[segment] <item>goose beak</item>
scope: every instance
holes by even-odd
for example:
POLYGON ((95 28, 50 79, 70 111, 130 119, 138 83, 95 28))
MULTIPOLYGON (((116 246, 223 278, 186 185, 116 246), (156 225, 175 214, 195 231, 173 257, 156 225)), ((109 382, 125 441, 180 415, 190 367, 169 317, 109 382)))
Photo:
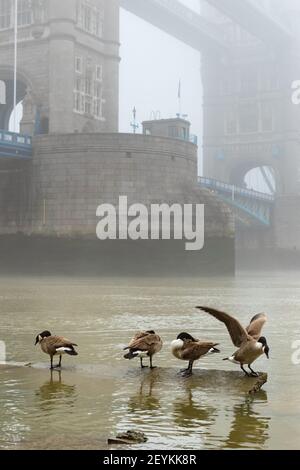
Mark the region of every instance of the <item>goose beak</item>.
POLYGON ((35 347, 37 345, 39 341, 38 336, 35 341, 35 345, 34 343, 35 347))

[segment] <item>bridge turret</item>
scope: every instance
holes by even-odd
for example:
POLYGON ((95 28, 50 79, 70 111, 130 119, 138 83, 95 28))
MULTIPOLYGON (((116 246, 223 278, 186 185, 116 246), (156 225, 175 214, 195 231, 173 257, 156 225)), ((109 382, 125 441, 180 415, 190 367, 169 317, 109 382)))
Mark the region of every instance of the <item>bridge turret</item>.
POLYGON ((183 118, 177 117, 178 118, 161 119, 146 121, 142 122, 143 128, 143 134, 156 136, 173 138, 183 140, 190 141, 190 122, 183 118))
MULTIPOLYGON (((18 0, 18 67, 17 102, 22 101, 26 97, 24 104, 24 119, 21 123, 21 131, 60 133, 118 131, 118 80, 119 58, 119 37, 118 26, 119 8, 117 0, 63 0, 18 0), (30 127, 28 115, 34 114, 34 120, 30 127)), ((0 0, 0 78, 6 85, 6 104, 0 106, 0 129, 8 129, 9 120, 13 107, 13 94, 14 0, 0 0)))

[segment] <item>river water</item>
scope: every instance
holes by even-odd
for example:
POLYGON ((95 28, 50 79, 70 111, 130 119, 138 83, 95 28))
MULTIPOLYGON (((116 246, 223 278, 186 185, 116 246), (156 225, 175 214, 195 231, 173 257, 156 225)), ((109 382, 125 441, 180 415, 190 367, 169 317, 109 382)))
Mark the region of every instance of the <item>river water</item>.
MULTIPOLYGON (((243 274, 234 279, 117 279, 44 277, 40 278, 0 278, 0 338, 6 345, 6 364, 0 366, 0 449, 107 449, 107 438, 116 436, 121 431, 133 430, 145 432, 148 442, 134 447, 146 449, 300 449, 300 365, 294 364, 292 358, 294 341, 300 340, 300 291, 299 272, 268 274, 243 274), (250 397, 247 392, 253 380, 244 378, 237 366, 221 360, 234 350, 225 327, 207 314, 196 311, 194 307, 200 304, 214 306, 235 314, 246 325, 251 316, 264 310, 270 318, 264 329, 270 348, 270 360, 263 356, 255 364, 256 370, 268 373, 268 381, 260 392, 250 397), (182 331, 187 331, 199 338, 215 340, 220 343, 221 355, 211 355, 196 363, 194 377, 184 379, 177 374, 184 365, 170 355, 170 342, 182 331), (153 329, 160 334, 164 342, 164 349, 154 358, 155 370, 140 370, 138 362, 124 360, 122 350, 134 332, 140 329, 153 329), (79 357, 63 357, 63 370, 50 372, 48 358, 34 345, 35 335, 48 328, 53 334, 64 335, 78 343, 79 357)), ((0 353, 4 346, 0 342, 0 353)))

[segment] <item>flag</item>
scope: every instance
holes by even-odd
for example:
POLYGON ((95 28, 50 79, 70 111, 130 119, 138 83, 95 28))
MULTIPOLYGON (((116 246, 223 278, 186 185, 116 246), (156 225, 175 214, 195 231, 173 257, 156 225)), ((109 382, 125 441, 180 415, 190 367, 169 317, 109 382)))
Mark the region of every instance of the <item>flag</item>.
POLYGON ((178 99, 182 98, 181 97, 181 80, 179 80, 178 89, 178 99))

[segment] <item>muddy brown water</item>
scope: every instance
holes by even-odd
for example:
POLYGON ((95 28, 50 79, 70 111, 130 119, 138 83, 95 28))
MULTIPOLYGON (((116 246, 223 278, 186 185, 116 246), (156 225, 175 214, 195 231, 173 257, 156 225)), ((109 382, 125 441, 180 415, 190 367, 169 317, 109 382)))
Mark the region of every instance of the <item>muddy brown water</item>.
POLYGON ((93 279, 81 278, 0 278, 0 339, 6 343, 7 364, 0 366, 0 449, 105 449, 107 438, 129 429, 145 432, 149 442, 133 447, 147 449, 300 449, 300 366, 292 363, 293 341, 300 340, 300 285, 298 273, 279 273, 275 274, 244 274, 234 279, 93 279), (209 316, 194 309, 196 304, 209 304, 236 314, 245 325, 254 313, 265 311, 270 318, 263 331, 270 345, 270 360, 261 357, 255 364, 256 370, 268 372, 268 381, 260 392, 250 398, 247 392, 251 379, 244 378, 237 366, 221 361, 235 350, 224 326, 209 316), (182 331, 187 331, 199 338, 215 340, 220 343, 221 354, 208 356, 196 364, 194 377, 182 379, 177 373, 184 365, 170 355, 170 342, 182 331), (155 329, 164 339, 164 349, 153 359, 157 369, 140 371, 138 362, 123 360, 122 349, 137 329, 155 329), (79 344, 79 357, 63 357, 62 372, 48 370, 48 358, 34 345, 35 335, 47 328, 54 334, 63 334, 79 344))

